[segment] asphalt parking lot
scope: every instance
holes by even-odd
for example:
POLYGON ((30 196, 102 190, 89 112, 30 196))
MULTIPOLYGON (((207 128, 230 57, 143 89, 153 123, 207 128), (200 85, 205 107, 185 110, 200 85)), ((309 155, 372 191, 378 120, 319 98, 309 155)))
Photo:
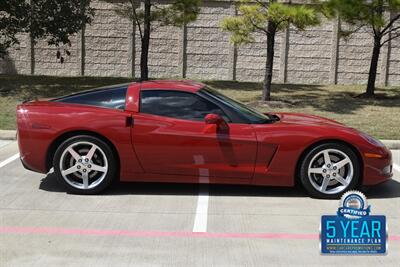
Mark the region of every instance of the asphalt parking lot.
POLYGON ((15 155, 19 152, 15 141, 0 141, 0 266, 232 266, 265 266, 310 265, 391 266, 400 266, 400 151, 394 151, 395 173, 392 181, 370 189, 366 194, 373 214, 387 215, 389 231, 389 247, 387 256, 320 256, 319 251, 319 226, 321 215, 335 214, 338 206, 338 200, 319 200, 308 197, 301 189, 239 186, 206 186, 171 184, 118 183, 102 195, 84 196, 67 194, 56 182, 52 174, 44 175, 25 170, 15 155))

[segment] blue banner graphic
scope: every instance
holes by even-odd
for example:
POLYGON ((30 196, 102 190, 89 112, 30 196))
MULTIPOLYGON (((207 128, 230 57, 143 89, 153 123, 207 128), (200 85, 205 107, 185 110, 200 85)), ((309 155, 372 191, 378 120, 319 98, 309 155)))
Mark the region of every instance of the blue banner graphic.
POLYGON ((364 194, 358 191, 347 191, 342 197, 340 201, 336 216, 334 215, 323 215, 321 218, 320 245, 322 254, 386 254, 387 250, 387 240, 386 217, 382 215, 370 215, 371 208, 368 204, 367 199, 364 194))

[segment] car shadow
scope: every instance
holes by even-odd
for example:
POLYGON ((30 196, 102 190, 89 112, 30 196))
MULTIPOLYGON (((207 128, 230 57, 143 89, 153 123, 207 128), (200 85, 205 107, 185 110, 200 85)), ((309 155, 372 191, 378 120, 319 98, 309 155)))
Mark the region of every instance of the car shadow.
POLYGON ((135 183, 120 182, 115 184, 103 194, 108 195, 121 195, 125 194, 130 195, 130 194, 147 195, 198 195, 200 190, 204 190, 205 186, 210 196, 234 196, 257 197, 261 196, 268 197, 308 197, 308 195, 304 192, 302 188, 282 187, 265 187, 259 186, 237 185, 214 184, 210 185, 188 184, 178 183, 135 183))
MULTIPOLYGON (((133 182, 123 182, 115 181, 107 190, 102 193, 104 195, 198 195, 202 185, 197 184, 177 183, 133 182)), ((238 185, 219 185, 207 185, 209 194, 213 196, 265 196, 288 197, 308 197, 307 193, 300 187, 268 187, 260 186, 238 185)), ((42 179, 38 189, 50 192, 66 192, 64 187, 57 182, 54 173, 50 173, 42 179)))
POLYGON ((374 199, 395 198, 399 198, 400 196, 400 182, 399 182, 395 180, 390 180, 388 181, 383 183, 375 186, 370 186, 365 188, 364 192, 367 198, 370 199, 374 199))
MULTIPOLYGON (((201 185, 195 184, 173 183, 117 182, 114 182, 106 191, 101 194, 106 195, 198 195, 201 185)), ((289 187, 255 186, 245 185, 207 185, 210 196, 234 196, 257 197, 310 197, 301 186, 289 187)), ((396 198, 400 197, 400 183, 394 180, 391 180, 387 182, 373 187, 367 187, 363 188, 366 195, 369 199, 390 198, 396 198)), ((56 181, 55 173, 51 173, 42 179, 38 189, 50 192, 66 192, 64 187, 56 181)))

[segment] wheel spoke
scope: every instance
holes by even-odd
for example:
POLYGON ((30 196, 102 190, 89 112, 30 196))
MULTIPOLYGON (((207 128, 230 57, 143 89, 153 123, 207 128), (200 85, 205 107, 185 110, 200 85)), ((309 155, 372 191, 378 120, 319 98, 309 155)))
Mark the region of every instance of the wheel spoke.
POLYGON ((83 174, 82 172, 83 185, 85 189, 87 189, 89 185, 89 179, 88 172, 84 172, 83 174))
POLYGON ((330 179, 328 178, 324 178, 321 186, 320 189, 321 192, 325 192, 329 183, 330 179))
POLYGON ((331 195, 341 193, 352 183, 354 176, 354 171, 353 162, 350 158, 349 155, 340 149, 332 147, 333 148, 328 148, 322 149, 314 154, 308 164, 307 175, 308 173, 308 180, 314 188, 317 191, 326 195, 331 195))
POLYGON ((92 146, 86 156, 86 159, 87 157, 90 161, 91 160, 97 148, 95 145, 92 145, 92 146))
POLYGON ((342 167, 344 166, 349 163, 350 163, 350 162, 349 158, 346 158, 334 164, 335 167, 336 165, 337 169, 343 168, 342 167))
POLYGON ((329 157, 329 152, 328 151, 324 151, 323 153, 324 157, 324 163, 326 164, 330 164, 331 162, 330 155, 329 157))
POLYGON ((68 175, 70 174, 78 171, 77 166, 78 165, 75 165, 67 169, 62 171, 62 175, 68 175))
POLYGON ((77 189, 85 191, 96 187, 103 182, 103 180, 107 178, 109 162, 107 157, 103 150, 102 146, 99 146, 92 142, 84 140, 71 143, 63 152, 59 160, 59 165, 60 175, 68 184, 70 186, 77 189), (93 162, 94 158, 96 162, 93 162))
POLYGON ((80 159, 80 155, 71 147, 70 148, 69 146, 68 151, 75 160, 78 161, 80 159))
POLYGON ((323 173, 323 169, 321 168, 310 168, 309 171, 309 173, 313 173, 322 174, 323 173))
POLYGON ((343 178, 342 176, 338 175, 334 178, 334 179, 343 185, 347 186, 348 185, 348 181, 343 178))
POLYGON ((99 165, 93 164, 92 163, 91 170, 96 171, 103 172, 103 173, 107 171, 107 168, 99 165))

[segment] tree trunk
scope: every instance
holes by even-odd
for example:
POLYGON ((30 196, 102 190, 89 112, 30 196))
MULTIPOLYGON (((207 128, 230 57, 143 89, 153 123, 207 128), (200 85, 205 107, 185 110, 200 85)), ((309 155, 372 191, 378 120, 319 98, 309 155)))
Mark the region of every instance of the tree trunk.
POLYGON ((141 60, 140 64, 141 70, 141 80, 143 81, 148 80, 148 56, 150 40, 150 24, 151 0, 145 0, 144 5, 144 20, 143 37, 141 41, 141 60))
POLYGON ((276 29, 276 27, 275 22, 269 21, 268 22, 267 31, 268 29, 267 38, 267 52, 266 65, 264 81, 263 87, 263 91, 262 100, 265 101, 269 101, 270 99, 271 90, 272 76, 273 70, 274 50, 276 29))
POLYGON ((377 69, 380 53, 380 47, 381 37, 375 36, 374 39, 374 44, 372 56, 371 60, 367 87, 365 95, 368 96, 374 96, 375 84, 377 73, 377 69))

